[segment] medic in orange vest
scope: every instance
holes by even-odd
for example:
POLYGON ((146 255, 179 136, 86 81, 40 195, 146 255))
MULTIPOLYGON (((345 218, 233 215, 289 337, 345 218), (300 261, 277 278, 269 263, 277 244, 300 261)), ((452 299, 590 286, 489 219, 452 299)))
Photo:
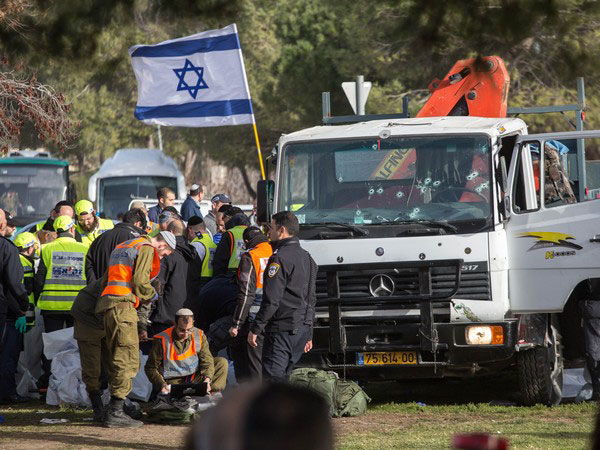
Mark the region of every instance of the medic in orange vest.
POLYGON ((261 356, 262 352, 262 335, 258 339, 258 347, 250 347, 245 340, 249 329, 249 323, 257 316, 262 300, 264 273, 269 259, 273 253, 272 248, 266 236, 256 227, 248 227, 243 234, 243 240, 248 251, 242 254, 237 276, 238 280, 238 288, 237 303, 233 318, 233 324, 229 331, 230 335, 234 337, 241 335, 240 346, 245 347, 240 351, 247 353, 240 358, 233 357, 237 377, 246 378, 260 379, 262 372, 261 356))

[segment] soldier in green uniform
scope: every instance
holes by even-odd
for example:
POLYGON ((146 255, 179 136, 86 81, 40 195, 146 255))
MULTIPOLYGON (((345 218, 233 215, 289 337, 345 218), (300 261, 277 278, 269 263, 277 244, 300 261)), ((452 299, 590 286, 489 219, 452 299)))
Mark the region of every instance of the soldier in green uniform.
POLYGON ((123 410, 124 402, 132 387, 132 381, 139 369, 138 316, 136 310, 141 303, 155 301, 159 296, 151 283, 158 276, 160 269, 160 259, 172 253, 176 246, 175 236, 167 231, 162 231, 154 238, 144 236, 121 243, 111 253, 107 274, 107 280, 96 306, 96 314, 102 314, 106 336, 107 356, 110 360, 109 385, 111 400, 103 419, 104 425, 108 427, 138 427, 144 424, 127 416, 123 410))
POLYGON ((92 404, 94 421, 102 422, 103 407, 101 397, 101 386, 100 381, 101 371, 103 366, 108 376, 112 367, 108 357, 104 327, 103 323, 95 313, 96 305, 104 284, 106 284, 106 277, 91 283, 82 289, 78 294, 71 309, 71 314, 74 318, 74 337, 78 343, 82 373, 82 379, 85 385, 92 404))

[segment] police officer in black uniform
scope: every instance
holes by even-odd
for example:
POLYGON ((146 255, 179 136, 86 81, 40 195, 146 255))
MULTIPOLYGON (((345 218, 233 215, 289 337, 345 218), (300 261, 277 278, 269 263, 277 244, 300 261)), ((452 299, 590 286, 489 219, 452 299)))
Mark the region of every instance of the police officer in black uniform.
POLYGON ((316 299, 315 281, 318 267, 307 251, 301 248, 297 235, 299 231, 298 219, 292 212, 284 211, 274 214, 271 222, 270 237, 274 252, 269 261, 265 271, 262 303, 248 334, 248 344, 256 348, 258 335, 264 331, 264 338, 262 358, 263 369, 263 378, 267 381, 286 381, 302 354, 312 349, 312 331, 316 299))

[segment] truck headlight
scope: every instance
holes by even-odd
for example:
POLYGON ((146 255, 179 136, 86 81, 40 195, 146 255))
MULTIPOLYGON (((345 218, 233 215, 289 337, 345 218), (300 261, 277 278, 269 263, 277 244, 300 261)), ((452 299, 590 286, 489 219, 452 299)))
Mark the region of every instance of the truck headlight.
POLYGON ((500 345, 504 343, 503 328, 502 326, 481 325, 472 325, 465 328, 465 335, 466 343, 470 345, 500 345))

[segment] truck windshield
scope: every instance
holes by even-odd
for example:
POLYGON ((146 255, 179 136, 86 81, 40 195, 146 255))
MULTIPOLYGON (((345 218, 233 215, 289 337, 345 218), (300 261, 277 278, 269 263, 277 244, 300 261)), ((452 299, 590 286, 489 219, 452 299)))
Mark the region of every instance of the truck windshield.
POLYGON ((67 176, 66 167, 41 164, 8 164, 0 166, 0 207, 10 212, 19 218, 26 218, 30 221, 45 219, 56 203, 66 198, 68 180, 67 176))
POLYGON ((490 165, 491 157, 489 137, 481 135, 429 136, 376 139, 334 140, 287 144, 283 149, 283 175, 278 207, 296 212, 301 224, 347 224, 363 226, 415 222, 442 222, 458 224, 462 221, 485 220, 491 215, 490 188, 490 165))
POLYGON ((127 211, 132 198, 156 198, 156 192, 163 187, 167 187, 173 190, 177 196, 177 179, 172 177, 150 176, 127 176, 123 177, 113 177, 101 179, 100 183, 98 208, 102 216, 109 218, 120 220, 123 214, 127 211))

